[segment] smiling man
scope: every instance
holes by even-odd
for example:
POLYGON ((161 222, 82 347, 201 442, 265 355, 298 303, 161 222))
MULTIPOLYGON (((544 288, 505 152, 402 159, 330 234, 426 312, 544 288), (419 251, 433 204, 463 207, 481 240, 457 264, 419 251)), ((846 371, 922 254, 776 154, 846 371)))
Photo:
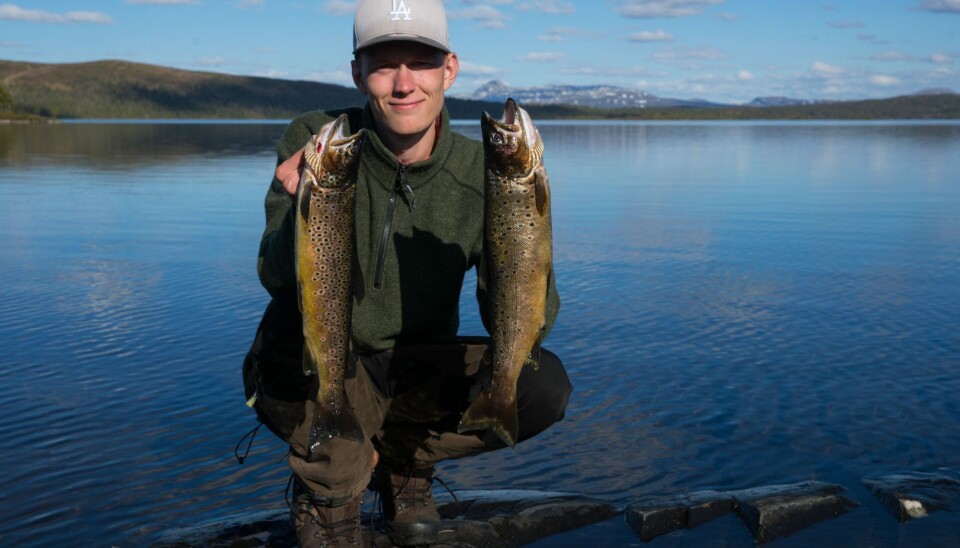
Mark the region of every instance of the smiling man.
MULTIPOLYGON (((482 144, 451 131, 443 96, 456 80, 460 62, 450 48, 445 14, 441 0, 360 0, 355 12, 353 80, 368 101, 365 107, 310 112, 297 117, 285 131, 278 148, 277 169, 265 200, 266 220, 258 264, 259 279, 272 297, 244 365, 244 385, 261 421, 288 443, 293 489, 292 519, 302 546, 340 546, 360 543, 360 501, 368 485, 379 491, 390 537, 399 546, 434 543, 441 522, 430 492, 436 462, 505 447, 495 435, 486 432, 456 433, 460 418, 491 376, 485 359, 489 337, 459 337, 459 300, 465 272, 478 269, 477 303, 485 325, 489 325, 483 272, 484 166, 482 144), (361 153, 355 208, 356 255, 351 341, 352 357, 345 382, 347 394, 366 436, 362 442, 333 438, 321 445, 308 463, 306 451, 314 386, 302 371, 302 333, 294 265, 295 194, 300 180, 303 148, 311 135, 342 113, 347 113, 351 132, 369 129, 361 153)), ((519 441, 530 438, 562 418, 572 389, 563 366, 554 354, 542 349, 537 370, 526 367, 518 382, 519 441)), ((547 330, 553 325, 560 304, 552 280, 548 289, 547 330)))

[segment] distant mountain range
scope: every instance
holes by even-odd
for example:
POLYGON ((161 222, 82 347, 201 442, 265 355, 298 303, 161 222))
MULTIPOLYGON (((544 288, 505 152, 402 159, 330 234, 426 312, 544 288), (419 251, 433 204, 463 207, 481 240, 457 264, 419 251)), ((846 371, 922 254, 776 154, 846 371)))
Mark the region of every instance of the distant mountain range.
MULTIPOLYGON (((510 96, 522 104, 537 105, 562 105, 605 109, 664 108, 682 107, 689 108, 727 108, 740 106, 759 107, 781 107, 831 104, 841 102, 837 100, 814 100, 775 96, 758 97, 743 105, 723 104, 700 99, 688 100, 659 97, 641 90, 605 85, 577 86, 569 85, 551 85, 535 87, 512 87, 499 80, 492 80, 476 89, 472 94, 459 97, 472 100, 503 102, 510 96)), ((914 95, 919 96, 953 94, 949 89, 922 90, 914 95)))
MULTIPOLYGON (((55 118, 194 118, 290 119, 300 113, 320 108, 330 109, 362 105, 366 99, 353 88, 331 84, 194 71, 116 60, 62 64, 46 64, 0 60, 0 86, 9 92, 9 98, 1 93, 0 118, 28 118, 39 116, 55 118)), ((535 118, 698 120, 751 119, 960 119, 960 96, 947 89, 925 90, 913 95, 874 100, 848 101, 813 101, 780 97, 760 97, 745 105, 725 105, 704 100, 682 100, 657 97, 645 92, 612 86, 546 86, 534 88, 514 88, 497 81, 486 84, 469 97, 447 97, 446 104, 452 118, 477 120, 482 112, 499 114, 508 95, 518 100, 535 118)))
POLYGON ((459 97, 476 100, 502 102, 511 97, 522 104, 582 106, 596 108, 656 108, 689 107, 699 108, 717 106, 727 106, 703 100, 686 100, 661 98, 643 91, 607 85, 576 86, 572 85, 553 85, 527 88, 511 87, 501 81, 495 80, 482 85, 472 95, 459 97))

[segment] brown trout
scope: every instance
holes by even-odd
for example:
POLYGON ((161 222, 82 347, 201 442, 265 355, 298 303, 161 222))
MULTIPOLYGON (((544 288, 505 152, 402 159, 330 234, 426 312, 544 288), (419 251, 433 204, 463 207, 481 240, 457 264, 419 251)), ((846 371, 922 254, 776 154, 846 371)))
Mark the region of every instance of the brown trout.
POLYGON ((490 309, 492 380, 463 416, 457 431, 464 432, 489 428, 510 447, 516 446, 518 433, 517 398, 517 381, 526 361, 537 365, 532 355, 538 349, 544 327, 548 280, 552 271, 552 234, 548 178, 542 161, 543 143, 527 112, 518 106, 513 99, 507 99, 502 120, 498 120, 484 113, 481 123, 485 156, 485 225, 483 250, 490 309))
POLYGON ((318 387, 315 402, 315 411, 309 435, 307 460, 311 460, 316 448, 333 437, 359 441, 364 440, 364 434, 344 390, 344 373, 348 365, 352 306, 352 270, 354 259, 354 205, 360 154, 365 130, 346 136, 347 115, 342 115, 326 125, 310 139, 304 150, 304 166, 297 195, 297 212, 295 224, 295 260, 299 303, 304 337, 303 366, 305 375, 316 374, 318 387))

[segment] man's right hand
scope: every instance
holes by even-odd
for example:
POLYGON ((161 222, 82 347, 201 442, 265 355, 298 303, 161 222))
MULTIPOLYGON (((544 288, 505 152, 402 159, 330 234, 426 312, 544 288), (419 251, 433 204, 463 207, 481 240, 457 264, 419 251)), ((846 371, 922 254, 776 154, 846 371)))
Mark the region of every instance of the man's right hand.
POLYGON ((304 150, 300 149, 277 167, 275 172, 275 176, 282 184, 285 190, 292 195, 296 195, 301 177, 304 161, 304 150))

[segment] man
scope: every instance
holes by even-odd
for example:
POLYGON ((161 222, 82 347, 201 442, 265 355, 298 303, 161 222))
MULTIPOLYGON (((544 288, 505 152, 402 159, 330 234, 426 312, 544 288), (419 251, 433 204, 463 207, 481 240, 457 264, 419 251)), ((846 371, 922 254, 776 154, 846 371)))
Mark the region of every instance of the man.
MULTIPOLYGON (((361 0, 355 11, 353 77, 358 90, 369 98, 365 107, 302 114, 288 126, 278 147, 278 166, 265 201, 266 223, 257 266, 261 281, 272 297, 244 366, 245 387, 261 421, 290 445, 289 464, 293 472, 292 517, 301 546, 359 544, 361 496, 370 483, 380 491, 391 540, 403 546, 434 542, 441 522, 430 493, 435 462, 505 447, 496 436, 488 432, 456 433, 460 416, 490 379, 490 366, 483 359, 490 340, 485 337, 457 337, 459 297, 466 270, 481 265, 483 236, 483 152, 481 144, 451 132, 443 96, 458 76, 458 56, 450 50, 445 12, 441 0, 361 0), (306 460, 315 379, 303 376, 301 357, 303 340, 294 269, 293 231, 303 146, 323 124, 346 112, 351 132, 369 129, 362 149, 356 197, 356 245, 355 278, 361 280, 353 298, 351 360, 345 383, 348 396, 367 437, 360 443, 335 437, 319 446, 317 458, 306 460)), ((557 356, 543 349, 538 369, 526 367, 518 382, 519 440, 528 439, 562 418, 572 388, 557 356)), ((560 303, 551 281, 548 298, 546 331, 553 325, 560 303)), ((482 318, 487 318, 482 268, 477 293, 482 318)))

